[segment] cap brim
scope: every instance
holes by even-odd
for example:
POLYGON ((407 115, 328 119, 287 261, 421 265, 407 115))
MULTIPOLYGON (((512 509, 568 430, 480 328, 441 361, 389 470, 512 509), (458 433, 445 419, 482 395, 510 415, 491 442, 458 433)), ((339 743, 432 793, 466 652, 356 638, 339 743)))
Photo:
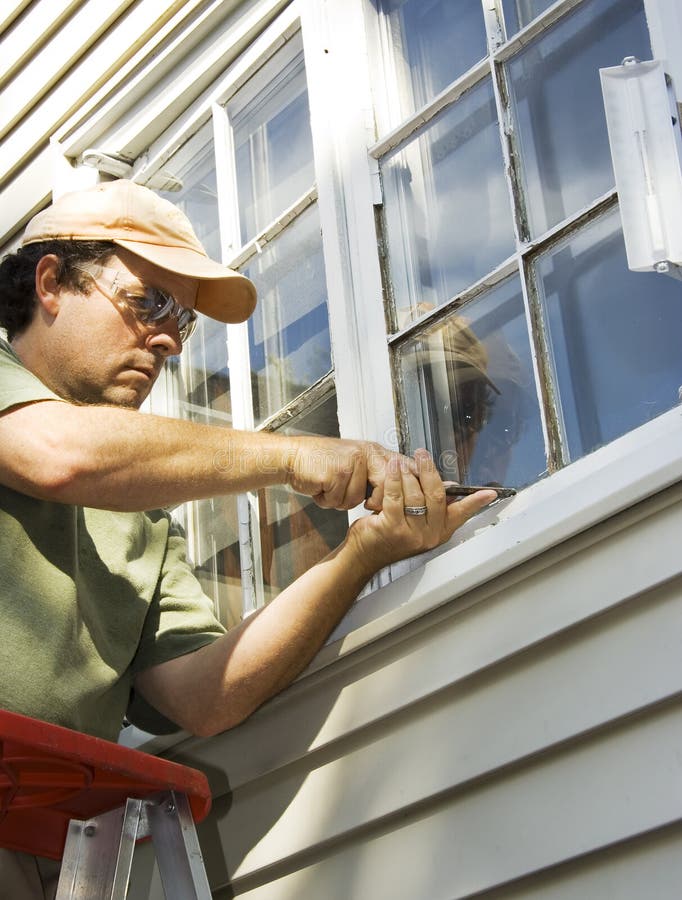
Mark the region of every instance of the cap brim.
POLYGON ((195 308, 199 312, 224 323, 237 323, 245 321, 255 309, 257 297, 255 286, 248 278, 238 272, 211 260, 209 257, 185 247, 173 247, 115 238, 114 243, 155 265, 172 272, 195 279, 199 282, 195 308))

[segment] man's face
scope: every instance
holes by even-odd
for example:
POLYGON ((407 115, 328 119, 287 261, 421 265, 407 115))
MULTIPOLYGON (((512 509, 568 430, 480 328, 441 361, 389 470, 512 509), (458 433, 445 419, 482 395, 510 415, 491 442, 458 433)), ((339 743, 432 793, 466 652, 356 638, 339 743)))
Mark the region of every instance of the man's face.
POLYGON ((60 292, 59 312, 51 324, 49 345, 54 355, 50 369, 51 386, 64 398, 79 403, 109 404, 137 409, 149 395, 167 356, 180 354, 182 348, 177 321, 172 317, 161 323, 143 323, 133 310, 118 299, 146 288, 157 288, 171 295, 184 307, 194 308, 198 283, 193 279, 161 269, 121 248, 104 264, 104 270, 95 263, 83 266, 96 279, 86 278, 87 293, 80 293, 63 287, 60 292))

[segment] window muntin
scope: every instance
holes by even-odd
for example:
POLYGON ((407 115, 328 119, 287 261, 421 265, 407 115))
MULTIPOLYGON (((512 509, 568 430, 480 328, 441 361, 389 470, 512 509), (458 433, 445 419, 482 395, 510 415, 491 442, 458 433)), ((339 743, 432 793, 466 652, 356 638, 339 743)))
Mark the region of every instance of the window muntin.
POLYGON ((461 97, 459 101, 434 119, 402 148, 384 157, 380 163, 384 193, 384 213, 390 264, 392 295, 395 306, 395 327, 400 328, 425 312, 446 302, 508 257, 515 249, 512 213, 504 169, 495 102, 491 80, 486 79, 461 97))
POLYGON ((546 467, 542 426, 534 379, 532 358, 520 282, 514 277, 506 280, 492 290, 469 301, 443 320, 430 325, 401 343, 396 352, 408 425, 410 452, 424 445, 431 451, 444 478, 470 484, 509 484, 520 488, 539 479, 546 467))
POLYGON ((384 17, 386 42, 394 59, 395 71, 398 81, 400 111, 404 117, 427 103, 449 84, 486 56, 487 50, 485 27, 480 12, 480 0, 459 0, 455 3, 450 0, 373 0, 384 17))
POLYGON ((318 212, 316 207, 311 207, 301 214, 291 226, 250 261, 244 272, 256 283, 259 300, 255 311, 248 323, 254 419, 256 424, 260 424, 303 392, 329 371, 332 367, 327 305, 326 282, 318 212))
POLYGON ((676 406, 682 398, 682 359, 679 348, 682 331, 682 285, 674 279, 654 273, 635 273, 628 271, 619 215, 615 209, 589 226, 564 239, 537 259, 535 269, 552 352, 550 361, 562 412, 563 428, 569 459, 574 460, 676 406))
POLYGON ((532 236, 536 237, 577 212, 597 197, 613 188, 614 182, 599 79, 599 67, 619 65, 626 54, 649 59, 650 47, 641 0, 589 0, 533 41, 507 64, 514 116, 514 126, 532 236))

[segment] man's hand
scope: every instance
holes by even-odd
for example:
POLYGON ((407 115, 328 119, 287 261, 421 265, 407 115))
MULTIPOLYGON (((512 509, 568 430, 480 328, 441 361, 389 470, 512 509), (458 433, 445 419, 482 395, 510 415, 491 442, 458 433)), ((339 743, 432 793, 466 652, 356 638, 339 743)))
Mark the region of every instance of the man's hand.
POLYGON ((470 517, 497 498, 495 490, 483 490, 455 502, 448 502, 444 484, 429 453, 425 450, 418 450, 415 454, 416 475, 412 466, 406 465, 403 458, 393 457, 387 462, 384 485, 382 510, 375 515, 363 517, 354 523, 346 541, 355 545, 358 568, 367 567, 368 577, 383 567, 404 558, 432 549, 449 540, 455 530, 465 523, 470 517), (405 508, 426 508, 425 515, 407 515, 405 508))
POLYGON ((289 485, 296 491, 311 496, 321 508, 351 509, 366 499, 365 507, 376 512, 382 508, 387 468, 391 459, 416 476, 417 466, 415 461, 389 450, 378 443, 362 441, 317 437, 304 437, 297 439, 295 450, 289 460, 289 485), (371 495, 367 497, 367 485, 372 487, 371 495))

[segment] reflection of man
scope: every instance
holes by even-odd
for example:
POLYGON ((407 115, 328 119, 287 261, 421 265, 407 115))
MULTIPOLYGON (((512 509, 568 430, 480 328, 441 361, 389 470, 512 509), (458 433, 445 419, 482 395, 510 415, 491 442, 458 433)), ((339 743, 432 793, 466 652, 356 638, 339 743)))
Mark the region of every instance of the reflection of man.
POLYGON ((479 434, 486 423, 493 398, 499 391, 487 375, 488 357, 485 347, 462 317, 455 317, 447 322, 442 332, 443 352, 451 394, 451 410, 454 433, 454 442, 457 455, 458 481, 469 480, 470 462, 474 453, 479 434))
MULTIPOLYGON (((182 728, 205 736, 236 725, 303 670, 372 574, 389 563, 439 544, 495 495, 487 491, 446 507, 441 481, 428 454, 418 452, 413 462, 366 442, 256 434, 139 414, 137 409, 149 393, 168 355, 178 355, 193 329, 197 311, 222 321, 242 321, 254 310, 255 290, 248 280, 208 259, 182 212, 144 188, 122 180, 63 197, 29 224, 22 248, 0 263, 0 319, 10 343, 0 342, 0 551, 2 622, 0 706, 114 740, 125 716, 150 731, 182 728), (368 480, 375 488, 369 503, 377 512, 356 522, 341 545, 262 610, 225 634, 186 562, 184 540, 162 506, 285 482, 325 507, 349 509, 363 500, 368 480)), ((0 852, 0 887, 14 899, 43 896, 35 860, 0 852)))
POLYGON ((494 333, 484 345, 464 318, 455 316, 433 330, 425 340, 420 362, 427 370, 435 400, 437 437, 435 451, 444 477, 463 482, 498 485, 503 483, 510 459, 511 449, 519 434, 520 362, 499 333, 494 333), (439 369, 444 377, 437 377, 439 369), (447 398, 444 403, 438 401, 447 398))
POLYGON ((471 479, 477 484, 505 483, 514 447, 520 439, 524 422, 524 412, 527 408, 527 396, 524 387, 524 377, 520 360, 499 331, 495 332, 486 339, 486 347, 489 361, 487 371, 497 390, 492 400, 485 426, 470 461, 471 479))

